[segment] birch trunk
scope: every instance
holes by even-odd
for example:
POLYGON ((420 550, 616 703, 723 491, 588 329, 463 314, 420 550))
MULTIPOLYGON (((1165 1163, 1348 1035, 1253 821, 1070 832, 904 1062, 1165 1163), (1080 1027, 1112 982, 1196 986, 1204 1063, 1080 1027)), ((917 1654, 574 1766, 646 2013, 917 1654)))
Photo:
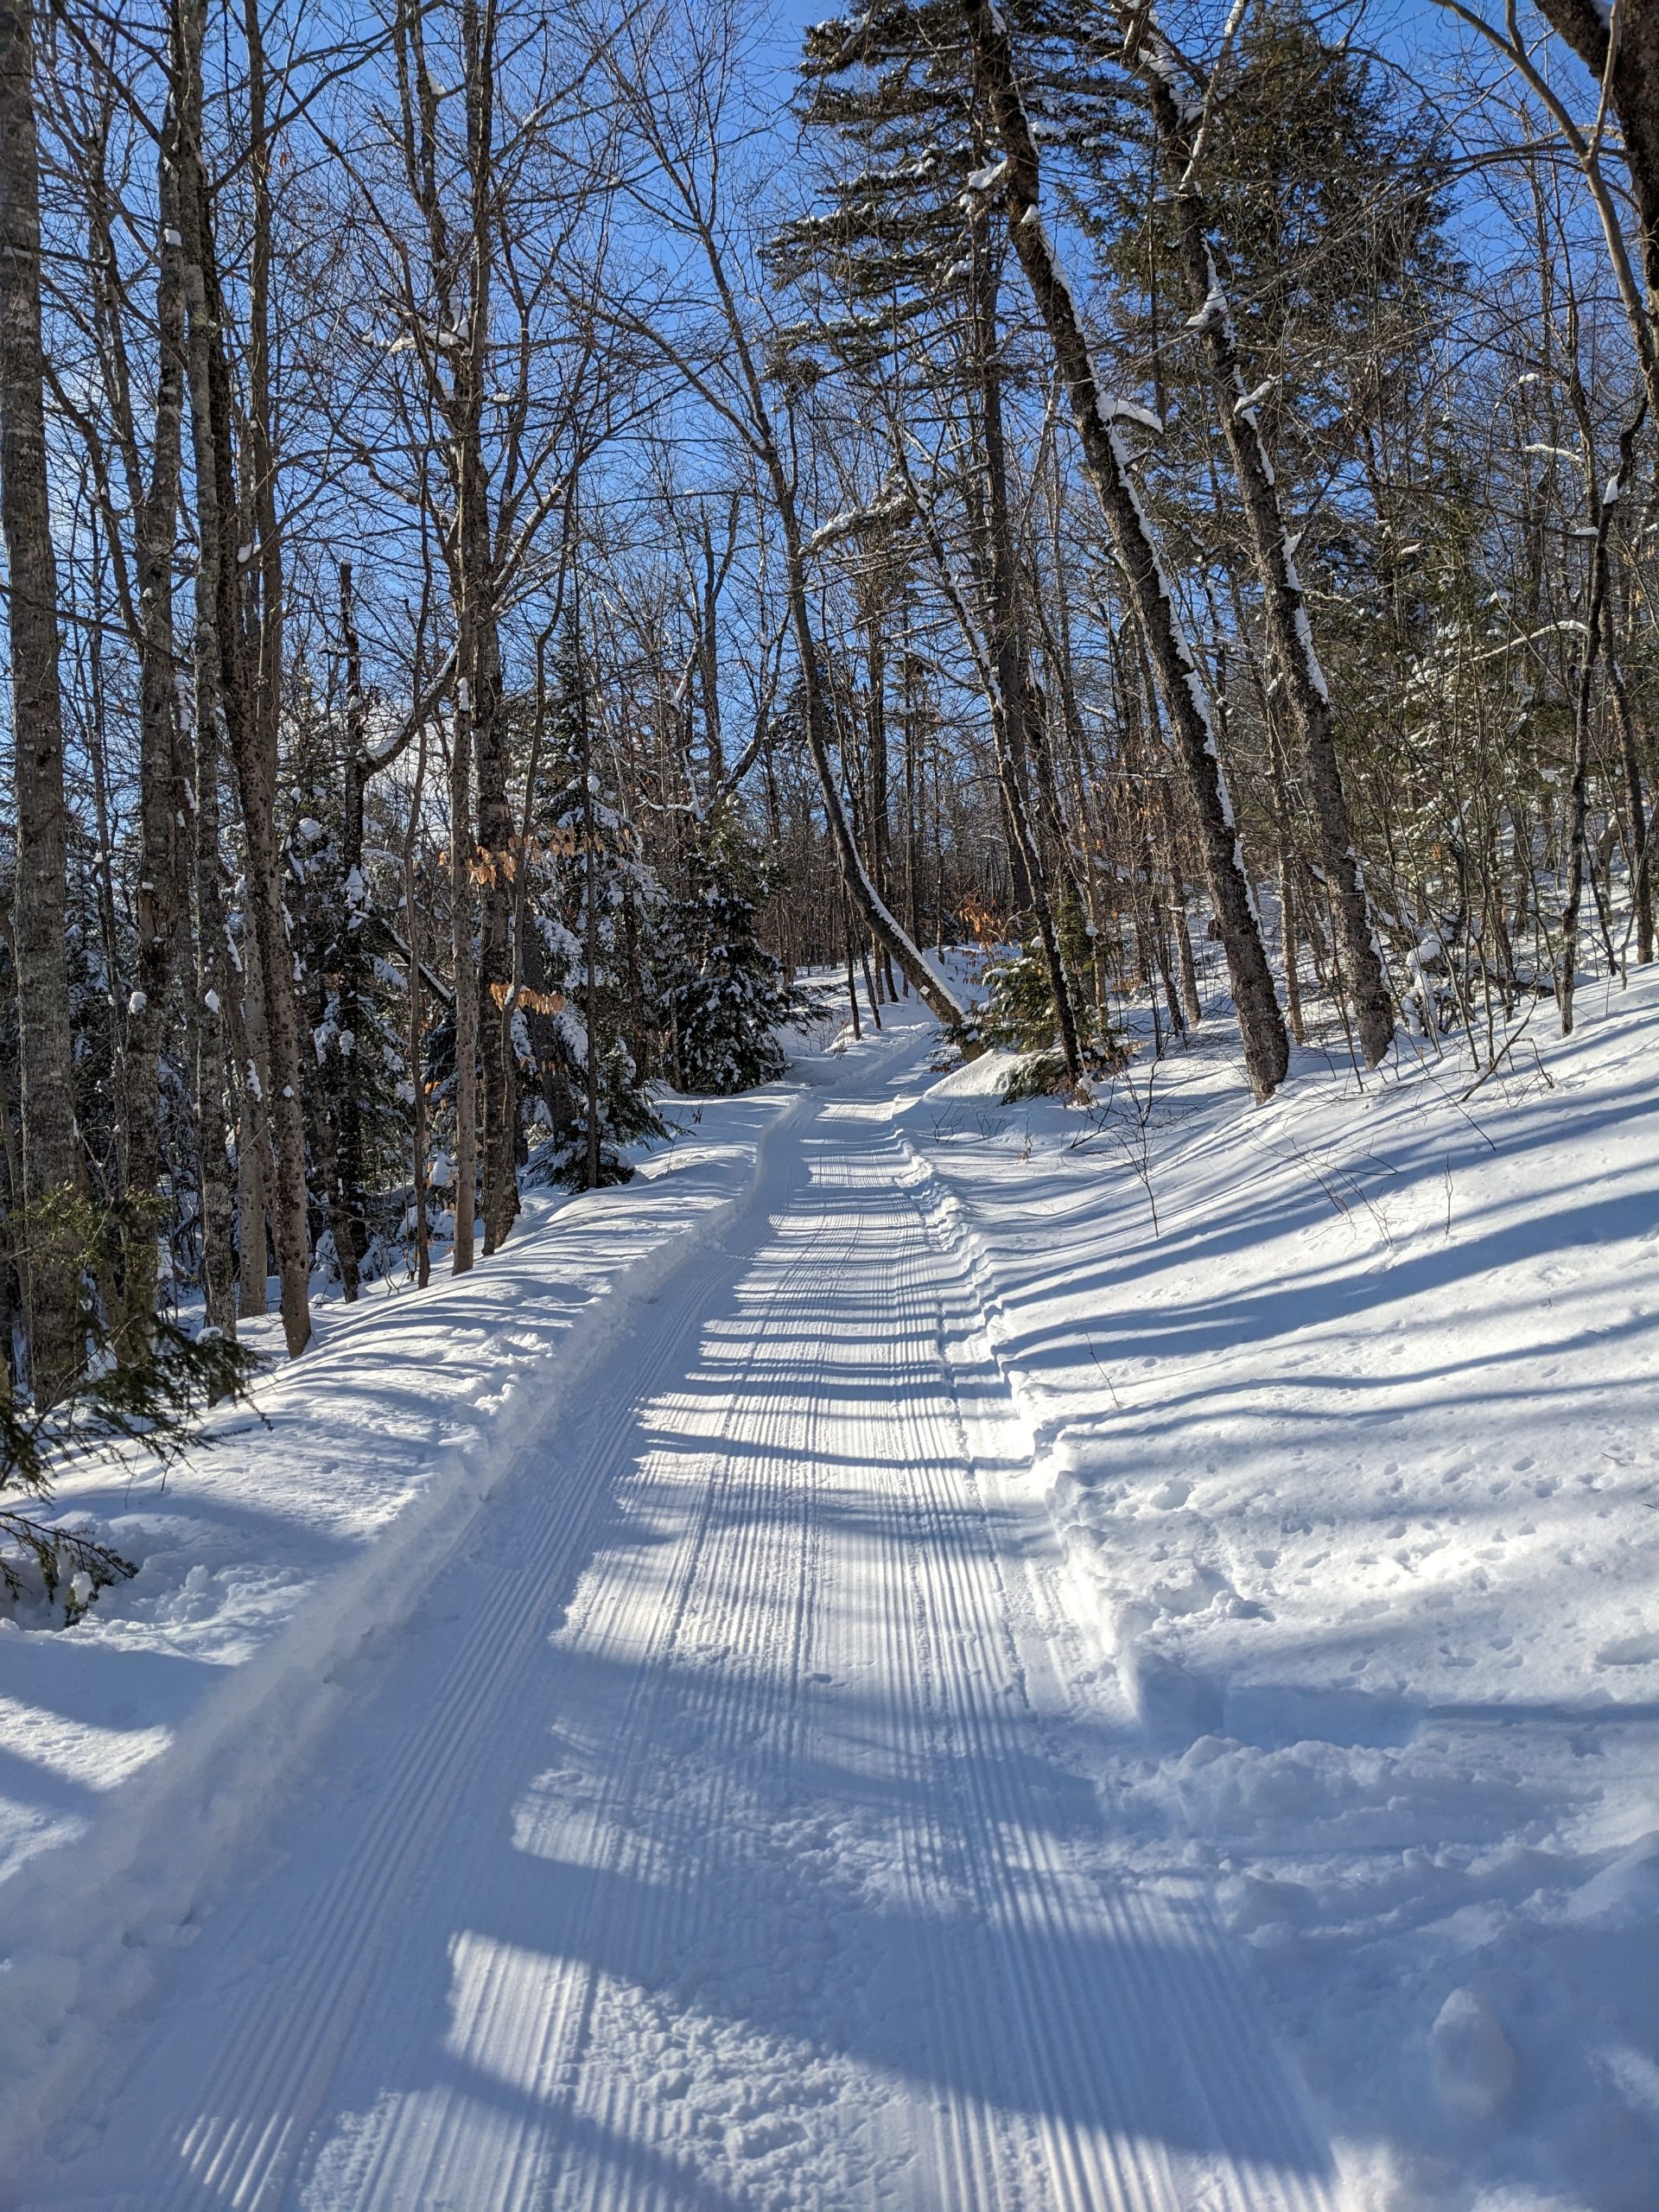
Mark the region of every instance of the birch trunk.
POLYGON ((354 1302, 359 1294, 360 1262, 368 1244, 364 1188, 361 1081, 362 1026, 367 976, 361 933, 370 909, 362 876, 366 763, 365 726, 367 709, 350 562, 341 561, 337 570, 346 689, 345 798, 340 858, 346 881, 347 912, 342 918, 336 989, 340 1036, 353 1039, 349 1050, 337 1044, 338 1075, 334 1111, 339 1212, 336 1242, 344 1301, 354 1302))

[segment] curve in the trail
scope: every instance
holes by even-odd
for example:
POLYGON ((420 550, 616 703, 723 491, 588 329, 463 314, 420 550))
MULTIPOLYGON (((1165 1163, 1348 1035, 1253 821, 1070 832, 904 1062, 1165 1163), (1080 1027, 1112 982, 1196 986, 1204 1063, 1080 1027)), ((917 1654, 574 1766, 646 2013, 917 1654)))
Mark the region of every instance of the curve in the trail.
POLYGON ((1326 2212, 1330 2154, 1257 2022, 1200 1894, 1131 1883, 1109 1863, 1066 1681, 1077 1634, 1057 1599, 1055 1548, 966 1282, 917 1206, 879 1082, 870 1097, 827 1096, 773 1173, 761 1226, 678 1281, 569 1433, 499 1498, 395 1646, 361 1661, 360 1694, 246 1882, 242 1908, 213 1916, 151 2019, 132 2024, 45 2206, 307 2208, 307 2212, 819 2212, 888 2206, 955 2212, 1326 2212))

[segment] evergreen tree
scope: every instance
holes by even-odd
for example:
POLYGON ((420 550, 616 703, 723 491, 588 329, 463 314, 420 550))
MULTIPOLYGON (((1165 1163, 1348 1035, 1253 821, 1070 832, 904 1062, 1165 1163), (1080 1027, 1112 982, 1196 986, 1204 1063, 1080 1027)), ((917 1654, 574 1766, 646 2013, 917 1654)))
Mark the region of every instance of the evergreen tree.
POLYGON ((353 1292, 359 1281, 375 1279, 388 1264, 396 1225, 372 1196, 400 1184, 406 1166, 411 1089, 402 1001, 405 985, 371 874, 343 850, 337 779, 320 748, 307 762, 290 797, 296 814, 287 841, 288 894, 296 980, 316 1075, 306 1089, 308 1154, 319 1262, 353 1292))
POLYGON ((690 887, 667 912, 664 1011, 676 1086, 683 1090, 728 1096, 781 1077, 788 1063, 778 1033, 787 1026, 812 1019, 823 1009, 817 994, 786 981, 781 964, 760 942, 758 912, 778 887, 779 870, 751 838, 734 804, 728 804, 704 830, 690 868, 690 887))
MULTIPOLYGON (((823 211, 792 220, 778 232, 770 251, 776 273, 799 288, 812 313, 787 334, 790 359, 804 379, 833 365, 905 378, 910 420, 931 392, 941 410, 958 413, 976 342, 970 328, 977 270, 969 230, 982 212, 989 258, 999 260, 998 219, 978 190, 994 133, 974 96, 970 60, 957 0, 890 0, 813 24, 805 34, 796 113, 824 158, 823 211)), ((1090 171, 1099 168, 1102 141, 1116 124, 1125 87, 1096 58, 1095 11, 1078 0, 1020 0, 1008 10, 1030 60, 1027 97, 1048 149, 1090 171)))
POLYGON ((534 801, 519 1000, 512 1025, 519 1074, 540 1092, 540 1119, 549 1133, 531 1165, 548 1179, 582 1188, 626 1181, 632 1173, 622 1152, 642 1139, 665 1134, 629 1041, 636 995, 651 985, 639 971, 647 932, 639 925, 661 909, 662 893, 653 873, 640 858, 613 791, 606 787, 594 735, 589 672, 575 617, 565 626, 555 656, 553 691, 534 801))
MULTIPOLYGON (((984 971, 985 999, 977 1013, 971 1034, 972 1041, 1027 1056, 1024 1065, 1012 1075, 1005 1096, 1011 1099, 1072 1089, 1062 1055, 1055 1048, 1052 1006, 1040 946, 1030 942, 992 963, 984 971)), ((1119 1063, 1122 1040, 1104 1017, 1091 1007, 1088 1010, 1088 1027, 1079 1040, 1085 1072, 1099 1073, 1119 1063)))
POLYGON ((74 1337, 83 1365, 73 1389, 53 1400, 38 1389, 28 1395, 0 1389, 0 1599, 42 1598, 73 1624, 104 1589, 137 1571, 128 1560, 92 1533, 41 1518, 62 1465, 90 1449, 134 1447, 168 1463, 199 1440, 202 1414, 221 1398, 243 1395, 259 1364, 256 1354, 212 1329, 194 1336, 163 1316, 130 1311, 118 1294, 118 1274, 130 1251, 156 1236, 165 1202, 147 1193, 101 1204, 63 1190, 10 1213, 8 1259, 25 1270, 38 1251, 70 1255, 74 1337))
MULTIPOLYGON (((988 712, 1014 908, 1040 950, 1061 1053, 1073 1080, 1081 1074, 1089 989, 1065 957, 1084 908, 1053 785, 1052 735, 1032 666, 1033 578, 1016 519, 1020 488, 1008 451, 1014 400, 1041 379, 1001 294, 1009 238, 995 192, 995 130, 975 87, 967 35, 955 0, 921 0, 818 24, 806 34, 801 119, 826 143, 825 211, 785 226, 772 245, 775 268, 799 289, 812 312, 786 336, 785 359, 804 383, 836 372, 867 382, 890 410, 900 393, 906 421, 925 423, 938 457, 920 493, 928 560, 962 571, 968 588, 953 592, 958 619, 978 632, 973 650, 988 712)), ((1074 168, 1095 167, 1123 89, 1092 51, 1090 15, 1073 0, 1023 0, 1014 12, 1033 60, 1028 92, 1046 145, 1074 168)), ((916 477, 915 439, 905 442, 904 478, 916 477)), ((885 517, 897 486, 887 487, 871 512, 885 517)), ((871 699, 871 726, 885 723, 885 702, 871 699)))

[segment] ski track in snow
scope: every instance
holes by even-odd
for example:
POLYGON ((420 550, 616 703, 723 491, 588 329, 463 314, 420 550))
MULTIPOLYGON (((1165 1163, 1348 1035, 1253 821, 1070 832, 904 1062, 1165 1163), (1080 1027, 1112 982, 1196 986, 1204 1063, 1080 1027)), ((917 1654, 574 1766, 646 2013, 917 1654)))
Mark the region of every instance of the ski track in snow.
POLYGON ((963 1263, 927 1223, 891 1109, 916 1047, 904 1033, 852 1092, 830 1093, 772 1163, 750 1225, 664 1292, 650 1327, 589 1384, 582 1411, 490 1505, 406 1627, 353 1661, 358 1693, 300 1789, 144 2013, 119 2030, 32 2207, 302 2208, 302 2212, 889 2207, 1050 2212, 1322 2212, 1333 2202, 1329 2145, 1260 2022, 1201 1886, 1109 1865, 1090 1756, 1111 1711, 1075 1705, 1065 1687, 1100 1668, 1062 1600, 1063 1562, 963 1263))

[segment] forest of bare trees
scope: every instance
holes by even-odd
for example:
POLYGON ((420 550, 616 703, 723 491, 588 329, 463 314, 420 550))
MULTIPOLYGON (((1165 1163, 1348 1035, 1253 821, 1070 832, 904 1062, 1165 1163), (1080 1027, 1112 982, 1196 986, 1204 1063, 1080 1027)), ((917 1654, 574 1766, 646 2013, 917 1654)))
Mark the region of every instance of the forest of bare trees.
POLYGON ((617 1180, 670 1090, 729 1091, 774 1077, 806 970, 832 969, 863 1020, 913 991, 953 1030, 1029 1052, 1029 1082, 1071 1092, 1116 1064, 1129 1004, 1150 1005, 1155 1050, 1232 1024, 1254 1095, 1272 1096, 1311 1040, 1367 1071, 1402 1051, 1489 1067, 1529 1014, 1570 1028, 1579 993, 1654 957, 1651 826, 1659 567, 1659 0, 1427 4, 1406 21, 1281 0, 1212 11, 1132 0, 880 0, 806 29, 685 0, 0 0, 0 483, 10 682, 0 1060, 0 1277, 10 1406, 42 1414, 103 1374, 175 1364, 274 1304, 298 1356, 317 1296, 470 1265, 511 1237, 524 1186, 617 1180), (988 1006, 970 1014, 937 947, 1001 947, 988 1006))

